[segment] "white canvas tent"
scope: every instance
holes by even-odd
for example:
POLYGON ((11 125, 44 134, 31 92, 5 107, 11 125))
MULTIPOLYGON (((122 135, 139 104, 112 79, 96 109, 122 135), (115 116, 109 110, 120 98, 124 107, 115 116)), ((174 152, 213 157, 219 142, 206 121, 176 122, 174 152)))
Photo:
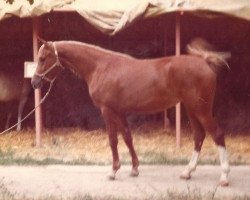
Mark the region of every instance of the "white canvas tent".
POLYGON ((27 0, 15 0, 13 4, 11 5, 2 0, 0 3, 0 20, 13 16, 22 17, 35 17, 54 11, 76 11, 90 23, 103 32, 107 34, 115 34, 120 31, 139 18, 144 18, 155 17, 162 14, 170 13, 181 10, 183 11, 201 15, 205 17, 215 17, 222 14, 243 19, 244 20, 250 20, 250 0, 219 0, 221 1, 213 0, 128 0, 124 1, 110 0, 106 1, 100 0, 91 1, 87 0, 35 0, 31 6, 27 0))

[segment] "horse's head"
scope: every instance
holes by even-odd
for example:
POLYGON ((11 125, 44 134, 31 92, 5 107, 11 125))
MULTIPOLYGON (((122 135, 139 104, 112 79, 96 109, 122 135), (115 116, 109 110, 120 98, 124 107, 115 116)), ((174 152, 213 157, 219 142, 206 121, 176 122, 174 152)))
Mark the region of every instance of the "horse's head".
POLYGON ((63 67, 60 62, 57 51, 55 42, 47 42, 43 40, 41 40, 43 43, 38 52, 38 64, 35 73, 32 78, 31 83, 34 89, 40 88, 41 87, 44 80, 48 82, 53 82, 63 67))

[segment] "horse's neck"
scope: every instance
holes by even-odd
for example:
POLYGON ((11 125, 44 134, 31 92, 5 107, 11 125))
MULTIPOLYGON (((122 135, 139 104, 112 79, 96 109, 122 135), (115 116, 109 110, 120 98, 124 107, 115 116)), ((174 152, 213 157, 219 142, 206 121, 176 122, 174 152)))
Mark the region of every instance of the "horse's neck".
POLYGON ((63 65, 68 68, 79 76, 86 80, 88 83, 88 81, 92 74, 95 70, 98 63, 102 62, 103 56, 99 56, 101 52, 98 52, 94 47, 92 48, 87 45, 81 45, 77 43, 71 42, 73 43, 67 42, 65 43, 58 43, 58 46, 59 58, 63 57, 63 65))

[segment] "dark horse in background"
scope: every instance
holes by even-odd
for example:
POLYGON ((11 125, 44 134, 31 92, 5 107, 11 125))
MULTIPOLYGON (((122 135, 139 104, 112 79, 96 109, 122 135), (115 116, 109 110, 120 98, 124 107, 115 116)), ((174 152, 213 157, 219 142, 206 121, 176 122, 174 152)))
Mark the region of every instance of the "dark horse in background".
POLYGON ((14 108, 18 107, 17 116, 17 120, 18 124, 17 127, 17 131, 21 131, 21 123, 20 123, 22 116, 25 104, 26 104, 28 97, 31 91, 31 86, 29 80, 24 78, 23 66, 23 62, 16 62, 12 61, 14 62, 7 62, 1 63, 0 72, 0 102, 5 104, 6 106, 5 111, 6 109, 7 113, 5 129, 9 128, 10 123, 11 119, 13 113, 15 113, 14 108))
POLYGON ((189 55, 173 56, 154 59, 139 59, 123 54, 107 50, 91 45, 83 43, 71 41, 49 42, 43 41, 43 45, 40 47, 38 55, 38 65, 35 74, 32 79, 32 84, 35 89, 41 87, 44 80, 53 82, 57 76, 59 72, 65 68, 69 69, 79 77, 86 81, 89 88, 89 93, 95 105, 99 107, 104 118, 109 137, 113 160, 112 172, 110 178, 115 180, 115 175, 120 166, 119 156, 117 147, 118 143, 117 132, 121 132, 132 158, 132 167, 131 176, 139 176, 138 166, 139 162, 133 144, 130 130, 126 118, 129 113, 152 113, 162 111, 167 108, 174 106, 178 102, 182 102, 187 110, 194 134, 194 150, 190 161, 188 165, 181 175, 181 178, 189 179, 197 164, 199 155, 205 136, 205 132, 211 133, 215 144, 218 146, 222 171, 219 184, 226 187, 229 184, 228 179, 229 167, 225 145, 224 137, 224 133, 218 126, 213 117, 212 110, 216 87, 216 68, 226 64, 226 60, 227 54, 205 49, 210 46, 203 41, 199 40, 192 43, 188 46, 189 51, 189 55))

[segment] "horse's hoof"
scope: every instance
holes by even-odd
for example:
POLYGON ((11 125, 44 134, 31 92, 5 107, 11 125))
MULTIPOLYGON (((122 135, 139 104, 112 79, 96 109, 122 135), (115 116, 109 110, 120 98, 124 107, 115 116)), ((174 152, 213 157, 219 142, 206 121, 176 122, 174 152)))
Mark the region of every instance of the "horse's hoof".
POLYGON ((191 178, 191 174, 190 170, 186 169, 181 173, 180 177, 181 179, 188 180, 191 178))
POLYGON ((228 177, 228 173, 222 173, 220 178, 219 183, 218 185, 222 187, 227 187, 229 184, 228 177))
POLYGON ((181 175, 180 174, 180 179, 187 180, 191 179, 191 176, 181 175))
POLYGON ((116 173, 114 171, 113 172, 112 171, 108 177, 109 180, 115 180, 116 179, 116 175, 115 177, 116 173))
POLYGON ((222 187, 226 187, 229 186, 229 181, 227 180, 220 180, 218 185, 222 187))
POLYGON ((139 173, 138 169, 132 169, 131 173, 130 174, 131 177, 136 177, 140 174, 139 173))
POLYGON ((184 172, 180 175, 180 179, 188 180, 191 179, 191 175, 188 173, 184 173, 184 172))
POLYGON ((116 179, 115 176, 109 175, 108 178, 109 180, 114 181, 116 179))

